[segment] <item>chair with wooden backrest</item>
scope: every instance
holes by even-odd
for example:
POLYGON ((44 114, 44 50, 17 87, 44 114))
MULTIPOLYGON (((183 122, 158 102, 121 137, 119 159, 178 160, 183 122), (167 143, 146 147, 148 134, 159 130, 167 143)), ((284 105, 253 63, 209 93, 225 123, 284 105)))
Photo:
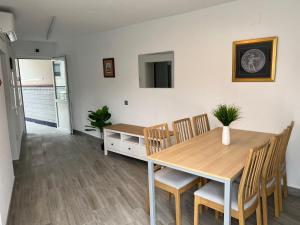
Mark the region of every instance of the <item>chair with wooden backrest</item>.
MULTIPOLYGON (((166 167, 164 168, 160 167, 155 169, 155 187, 159 188, 172 194, 175 196, 176 212, 176 225, 181 225, 181 194, 199 183, 199 177, 179 171, 175 170, 166 167)), ((150 127, 144 129, 144 133, 145 143, 147 151, 147 155, 155 154, 170 146, 170 136, 168 126, 166 123, 150 127)), ((146 209, 149 213, 149 193, 147 190, 147 194, 146 209)))
POLYGON ((263 224, 266 225, 268 224, 268 205, 267 198, 273 194, 274 195, 275 215, 278 218, 280 214, 279 199, 279 191, 277 183, 279 180, 278 174, 279 154, 283 145, 283 143, 287 134, 288 130, 286 128, 281 134, 273 136, 271 139, 270 145, 262 171, 261 190, 262 203, 263 213, 263 224))
MULTIPOLYGON (((192 122, 194 134, 196 136, 203 134, 209 131, 210 131, 210 127, 208 118, 207 114, 203 114, 199 115, 192 117, 192 122)), ((202 184, 205 184, 209 181, 206 179, 202 178, 202 184)), ((219 219, 219 213, 216 211, 215 215, 217 220, 219 219)))
POLYGON ((210 127, 207 114, 203 114, 196 116, 192 117, 192 120, 194 132, 195 136, 205 133, 209 131, 210 131, 210 127))
POLYGON ((281 212, 283 208, 282 203, 282 197, 281 184, 281 180, 283 180, 283 193, 285 198, 287 198, 288 194, 287 180, 286 165, 286 153, 288 145, 290 138, 294 125, 294 121, 292 121, 290 125, 287 128, 287 132, 284 139, 282 146, 282 148, 280 148, 279 163, 278 167, 279 179, 278 185, 279 191, 279 202, 280 210, 281 212))
POLYGON ((173 122, 173 128, 174 132, 175 140, 177 144, 188 140, 194 137, 190 119, 189 118, 185 118, 183 119, 177 120, 173 122))
MULTIPOLYGON (((236 183, 232 182, 232 193, 231 216, 239 220, 239 225, 245 225, 245 219, 249 218, 256 210, 257 220, 257 225, 261 225, 261 214, 260 191, 260 187, 261 173, 266 154, 269 147, 269 141, 264 144, 256 148, 251 149, 247 159, 241 180, 240 185, 236 183)), ((199 208, 203 205, 223 213, 224 211, 224 185, 221 183, 212 181, 197 190, 194 194, 195 195, 194 216, 194 225, 199 225, 199 208)))

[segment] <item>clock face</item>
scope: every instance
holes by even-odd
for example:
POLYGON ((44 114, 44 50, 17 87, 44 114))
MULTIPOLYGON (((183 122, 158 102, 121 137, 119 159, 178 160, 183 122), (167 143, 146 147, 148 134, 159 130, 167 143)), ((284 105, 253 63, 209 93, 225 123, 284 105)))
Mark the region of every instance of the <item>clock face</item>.
POLYGON ((244 70, 249 73, 256 73, 263 69, 264 66, 266 62, 266 58, 265 53, 258 49, 250 49, 245 52, 241 59, 241 65, 244 70))

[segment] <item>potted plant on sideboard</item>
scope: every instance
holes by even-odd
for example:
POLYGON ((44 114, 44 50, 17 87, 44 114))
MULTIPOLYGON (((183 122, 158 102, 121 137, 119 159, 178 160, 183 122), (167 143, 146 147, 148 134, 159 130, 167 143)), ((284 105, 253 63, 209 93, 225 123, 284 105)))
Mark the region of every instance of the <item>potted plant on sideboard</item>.
POLYGON ((111 112, 110 114, 109 109, 107 106, 103 106, 103 107, 98 109, 95 111, 87 111, 89 112, 88 119, 90 121, 90 125, 86 125, 87 129, 86 127, 85 131, 95 131, 98 129, 100 133, 101 145, 101 149, 104 150, 104 138, 103 129, 104 127, 112 124, 109 120, 111 117, 111 112))
POLYGON ((240 108, 233 105, 229 105, 221 104, 217 106, 217 107, 214 111, 213 109, 213 114, 223 125, 222 140, 222 144, 227 145, 231 144, 230 143, 230 127, 229 127, 231 123, 239 119, 240 117, 240 108))

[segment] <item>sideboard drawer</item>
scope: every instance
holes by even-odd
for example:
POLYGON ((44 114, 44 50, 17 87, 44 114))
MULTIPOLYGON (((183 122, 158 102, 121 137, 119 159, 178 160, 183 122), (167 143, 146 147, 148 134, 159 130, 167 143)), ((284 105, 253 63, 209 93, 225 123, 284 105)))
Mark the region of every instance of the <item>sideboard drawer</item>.
POLYGON ((139 146, 138 144, 134 144, 123 142, 121 146, 121 151, 128 154, 132 154, 138 156, 139 154, 139 146))
POLYGON ((106 138, 107 143, 106 144, 107 148, 115 150, 119 150, 120 148, 120 140, 113 138, 106 138))

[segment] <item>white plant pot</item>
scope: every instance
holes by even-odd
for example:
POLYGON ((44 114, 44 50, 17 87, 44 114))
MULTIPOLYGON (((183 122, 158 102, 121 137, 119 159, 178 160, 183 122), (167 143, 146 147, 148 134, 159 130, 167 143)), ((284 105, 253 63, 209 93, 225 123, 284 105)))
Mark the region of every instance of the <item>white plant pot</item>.
POLYGON ((230 143, 230 127, 228 126, 223 126, 222 139, 222 144, 225 145, 229 145, 230 143))

